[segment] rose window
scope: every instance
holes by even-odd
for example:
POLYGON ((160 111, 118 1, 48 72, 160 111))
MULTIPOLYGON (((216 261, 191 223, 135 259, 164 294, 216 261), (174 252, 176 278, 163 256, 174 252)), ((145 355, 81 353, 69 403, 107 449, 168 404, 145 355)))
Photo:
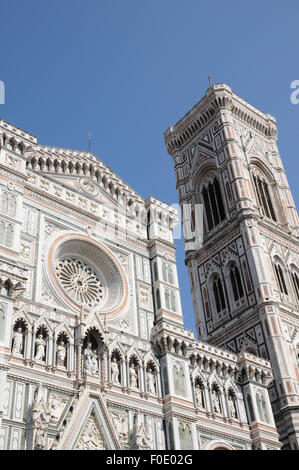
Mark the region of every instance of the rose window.
POLYGON ((59 299, 59 303, 67 308, 83 311, 92 311, 102 315, 117 315, 128 304, 128 289, 126 276, 116 257, 108 248, 84 235, 64 233, 51 245, 48 256, 48 263, 44 265, 44 277, 55 292, 55 297, 59 299))
POLYGON ((103 298, 103 288, 100 280, 92 268, 82 261, 76 259, 69 258, 57 261, 55 269, 56 274, 66 292, 77 302, 82 305, 85 305, 91 307, 101 302, 103 298))

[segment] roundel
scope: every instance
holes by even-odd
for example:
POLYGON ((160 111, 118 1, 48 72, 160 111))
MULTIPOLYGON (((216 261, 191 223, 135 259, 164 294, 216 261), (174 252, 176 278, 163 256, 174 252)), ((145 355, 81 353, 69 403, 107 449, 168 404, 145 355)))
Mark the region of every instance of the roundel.
POLYGON ((70 306, 80 309, 94 310, 99 313, 113 315, 119 313, 126 303, 128 295, 128 291, 126 278, 120 265, 113 255, 113 254, 100 244, 83 235, 75 234, 65 234, 60 237, 54 242, 49 251, 49 256, 48 263, 51 280, 58 294, 64 298, 70 306))

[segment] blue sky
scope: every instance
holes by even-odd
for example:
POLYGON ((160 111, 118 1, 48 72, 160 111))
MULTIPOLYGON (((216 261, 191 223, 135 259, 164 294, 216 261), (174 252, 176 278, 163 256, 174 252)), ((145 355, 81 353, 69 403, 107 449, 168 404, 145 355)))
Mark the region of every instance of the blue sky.
MULTIPOLYGON (((6 84, 6 104, 0 106, 0 117, 36 135, 41 144, 84 150, 88 149, 87 130, 92 131, 92 151, 145 198, 151 194, 170 204, 178 202, 172 161, 165 148, 163 134, 166 129, 184 115, 204 94, 208 86, 207 75, 212 74, 213 82, 225 82, 239 95, 263 111, 274 115, 277 119, 279 131, 279 147, 297 207, 299 199, 298 179, 299 119, 299 106, 290 103, 290 82, 299 79, 299 65, 298 61, 299 41, 298 29, 299 1, 257 1, 243 2, 231 0, 207 2, 197 0, 104 0, 1 0, 0 13, 1 17, 0 40, 1 49, 0 78, 6 84)), ((194 328, 193 312, 182 241, 178 241, 177 259, 186 328, 194 328)))

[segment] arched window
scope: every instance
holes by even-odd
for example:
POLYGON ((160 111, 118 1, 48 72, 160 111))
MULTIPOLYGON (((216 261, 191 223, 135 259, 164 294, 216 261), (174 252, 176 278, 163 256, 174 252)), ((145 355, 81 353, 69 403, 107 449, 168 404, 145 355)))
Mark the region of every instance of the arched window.
POLYGON ((223 288, 222 283, 219 277, 216 277, 213 282, 213 290, 215 302, 217 313, 219 313, 226 308, 226 306, 223 288))
POLYGON ((173 284, 174 280, 173 279, 173 270, 171 265, 169 263, 168 268, 168 282, 171 284, 173 284))
POLYGON ((158 311, 161 307, 161 305, 160 292, 158 288, 156 291, 156 297, 157 309, 158 311))
POLYGON ((171 423, 170 422, 168 428, 169 444, 169 448, 170 450, 174 450, 175 448, 174 443, 173 428, 171 423))
POLYGON ((256 394, 256 400, 260 421, 264 421, 263 413, 262 411, 260 395, 258 394, 256 394))
POLYGON ((4 244, 5 232, 5 223, 2 221, 0 221, 0 244, 4 244))
POLYGON ((269 189, 268 183, 265 177, 260 174, 261 173, 254 172, 253 177, 254 184, 257 197, 258 204, 262 210, 263 214, 270 219, 277 221, 269 189))
POLYGON ((202 192, 205 209, 206 216, 208 228, 210 230, 212 229, 225 219, 225 212, 221 192, 218 180, 215 176, 213 182, 209 182, 207 186, 203 188, 202 192))
POLYGON ((166 265, 164 262, 162 265, 162 273, 163 281, 167 282, 167 270, 166 265))
POLYGON ((175 293, 172 291, 171 290, 170 297, 171 303, 171 307, 172 311, 174 311, 175 313, 176 309, 176 302, 175 293))
POLYGON ((13 226, 10 224, 8 224, 6 228, 5 237, 5 244, 7 247, 11 247, 13 239, 13 226))
POLYGON ((155 281, 158 280, 158 276, 157 263, 155 262, 153 266, 154 275, 154 279, 155 281))
POLYGON ((165 293, 165 304, 167 309, 170 310, 170 295, 168 290, 166 290, 165 293))
POLYGON ((7 213, 8 203, 8 197, 7 193, 3 192, 2 191, 1 198, 1 212, 6 214, 7 213))
POLYGON ((267 408, 265 397, 262 394, 261 400, 262 408, 264 419, 265 422, 269 423, 269 418, 267 408))
POLYGON ((247 397, 247 401, 249 412, 250 417, 250 421, 253 422, 255 421, 255 417, 252 403, 251 397, 248 393, 247 397))
POLYGON ((296 300, 299 301, 299 278, 296 272, 291 272, 291 278, 293 283, 295 295, 296 295, 296 300))
POLYGON ((11 196, 10 198, 9 196, 8 207, 8 211, 7 211, 9 216, 11 217, 15 217, 16 209, 16 201, 15 197, 11 196))
POLYGON ((284 276, 283 271, 279 263, 275 263, 274 266, 277 278, 280 291, 283 294, 288 295, 288 291, 286 285, 284 276))
POLYGON ((231 267, 229 272, 232 289, 234 297, 234 300, 237 301, 243 297, 244 296, 244 292, 241 279, 239 270, 237 266, 233 265, 231 267))
POLYGON ((173 370, 174 388, 176 394, 180 394, 180 380, 179 373, 178 369, 176 365, 174 365, 173 370))
POLYGON ((181 450, 192 450, 192 433, 190 425, 181 423, 179 425, 179 432, 180 446, 181 450))
POLYGON ((168 377, 167 369, 165 366, 163 369, 164 385, 164 391, 165 395, 169 394, 169 390, 168 377))

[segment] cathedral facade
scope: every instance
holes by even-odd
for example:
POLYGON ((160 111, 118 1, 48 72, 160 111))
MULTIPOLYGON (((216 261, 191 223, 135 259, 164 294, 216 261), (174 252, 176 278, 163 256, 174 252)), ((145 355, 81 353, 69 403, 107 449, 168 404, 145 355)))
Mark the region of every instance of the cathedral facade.
POLYGON ((274 118, 260 112, 239 98, 226 85, 214 85, 205 96, 181 121, 164 133, 167 147, 174 160, 180 202, 182 206, 186 247, 186 263, 189 270, 199 341, 183 324, 172 228, 180 221, 176 209, 151 196, 146 201, 93 154, 41 145, 36 137, 1 120, 0 125, 0 449, 19 449, 200 450, 228 449, 237 450, 295 448, 296 442, 297 379, 296 346, 296 301, 291 282, 297 283, 296 244, 297 216, 275 144, 276 130, 274 118), (196 231, 197 207, 204 207, 201 229, 196 231), (271 258, 279 261, 271 267, 271 258))

